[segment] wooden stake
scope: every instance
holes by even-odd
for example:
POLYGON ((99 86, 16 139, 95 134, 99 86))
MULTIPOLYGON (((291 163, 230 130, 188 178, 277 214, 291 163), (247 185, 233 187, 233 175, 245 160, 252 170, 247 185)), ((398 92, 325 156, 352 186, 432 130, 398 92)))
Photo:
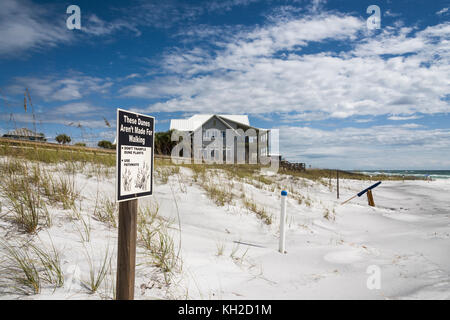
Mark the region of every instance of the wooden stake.
POLYGON ((133 300, 134 298, 135 275, 136 255, 137 222, 137 215, 138 199, 126 201, 119 203, 119 217, 118 240, 117 265, 116 294, 116 300, 133 300))
POLYGON ((339 199, 339 170, 337 170, 337 199, 339 199))
POLYGON ((343 205, 347 203, 353 199, 357 197, 357 195, 354 195, 354 196, 350 198, 342 203, 340 204, 343 205))
POLYGON ((370 207, 371 206, 374 207, 375 205, 373 197, 372 192, 373 191, 369 190, 367 192, 368 203, 370 207))

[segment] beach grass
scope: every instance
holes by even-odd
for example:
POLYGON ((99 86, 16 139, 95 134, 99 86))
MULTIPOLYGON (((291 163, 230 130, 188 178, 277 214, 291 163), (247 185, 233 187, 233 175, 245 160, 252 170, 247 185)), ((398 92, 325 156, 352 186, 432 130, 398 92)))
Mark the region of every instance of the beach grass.
MULTIPOLYGON (((115 166, 115 151, 76 146, 62 146, 47 144, 41 144, 26 142, 15 142, 0 140, 0 156, 10 156, 16 158, 22 158, 33 161, 53 164, 62 162, 71 164, 78 163, 78 167, 82 168, 83 164, 89 163, 102 165, 107 167, 111 167, 115 166)), ((187 167, 193 171, 195 177, 201 175, 207 170, 220 169, 242 180, 249 179, 255 179, 260 182, 268 185, 272 184, 272 179, 260 174, 262 169, 267 166, 248 164, 197 164, 193 163, 189 164, 174 164, 167 156, 161 157, 155 155, 155 169, 158 177, 162 183, 167 183, 168 177, 178 172, 180 166, 187 167)), ((336 179, 336 169, 307 169, 303 171, 298 171, 280 167, 279 173, 302 178, 318 181, 322 179, 336 179)), ((356 172, 339 170, 340 179, 368 180, 378 181, 395 180, 423 180, 419 177, 409 176, 375 174, 371 176, 356 172)))
POLYGON ((51 164, 63 162, 72 162, 91 163, 102 164, 106 166, 115 166, 115 153, 106 153, 101 150, 91 150, 91 148, 87 148, 85 149, 81 147, 73 148, 66 148, 62 147, 58 148, 29 144, 21 145, 23 144, 15 145, 9 142, 0 141, 0 156, 7 156, 51 164))
POLYGON ((158 216, 159 206, 156 202, 151 205, 144 208, 140 208, 138 212, 138 235, 140 242, 147 250, 147 252, 151 258, 153 265, 161 269, 163 273, 173 273, 177 266, 178 262, 178 258, 175 252, 175 248, 173 240, 169 233, 169 229, 172 222, 164 219, 158 216))
POLYGON ((265 208, 261 206, 258 206, 256 202, 252 199, 244 196, 243 200, 243 204, 245 208, 252 212, 256 214, 256 216, 266 224, 271 225, 273 221, 273 218, 271 214, 269 214, 265 208))
POLYGON ((60 255, 52 242, 50 248, 41 243, 39 246, 32 243, 20 243, 10 244, 1 240, 0 245, 4 250, 6 258, 2 266, 4 273, 5 280, 10 282, 10 284, 16 291, 27 295, 32 294, 37 294, 41 292, 42 285, 46 283, 54 286, 55 288, 64 286, 64 276, 61 265, 60 255))
POLYGON ((96 262, 92 256, 88 249, 86 249, 86 256, 89 266, 89 278, 81 281, 84 287, 88 289, 91 294, 93 294, 97 292, 106 278, 110 272, 112 257, 109 246, 104 253, 102 259, 96 262))

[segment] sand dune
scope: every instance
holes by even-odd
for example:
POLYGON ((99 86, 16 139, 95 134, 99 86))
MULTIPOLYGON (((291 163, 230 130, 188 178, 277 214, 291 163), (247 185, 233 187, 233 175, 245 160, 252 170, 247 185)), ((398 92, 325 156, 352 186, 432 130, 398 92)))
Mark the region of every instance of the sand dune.
MULTIPOLYGON (((159 205, 158 215, 171 223, 169 230, 176 253, 180 252, 181 267, 174 271, 169 280, 165 279, 162 270, 149 260, 145 247, 139 246, 136 280, 136 299, 176 298, 225 299, 450 299, 450 287, 450 180, 426 181, 384 181, 374 192, 376 207, 368 207, 366 197, 357 198, 342 207, 339 203, 372 183, 368 181, 341 180, 341 200, 336 199, 334 181, 331 186, 281 175, 272 176, 273 185, 227 177, 219 172, 211 177, 214 184, 225 187, 233 195, 231 201, 219 207, 195 179, 190 169, 182 168, 178 173, 170 175, 166 183, 156 180, 154 197, 140 200, 140 207, 159 205), (278 253, 278 241, 280 190, 289 185, 286 246, 287 254, 278 253), (243 194, 273 218, 269 225, 243 204, 243 194), (370 290, 367 285, 371 265, 380 270, 380 288, 370 290), (300 205, 298 197, 306 199, 300 205)), ((113 294, 117 229, 95 219, 92 210, 99 198, 114 198, 114 175, 90 176, 85 172, 78 172, 73 177, 82 199, 77 205, 91 228, 89 241, 83 240, 83 230, 81 221, 68 218, 70 210, 52 206, 53 225, 49 228, 42 228, 32 241, 49 245, 51 240, 60 253, 66 281, 63 287, 55 289, 51 286, 43 286, 40 294, 24 296, 3 287, 0 291, 0 298, 53 299, 88 299, 111 298, 113 294), (91 295, 80 280, 88 278, 90 268, 85 254, 89 254, 97 266, 101 263, 108 247, 111 255, 111 269, 97 293, 91 295)), ((6 200, 2 199, 1 237, 9 242, 31 237, 22 234, 8 218, 6 200)), ((47 165, 46 169, 56 174, 58 170, 47 165)))

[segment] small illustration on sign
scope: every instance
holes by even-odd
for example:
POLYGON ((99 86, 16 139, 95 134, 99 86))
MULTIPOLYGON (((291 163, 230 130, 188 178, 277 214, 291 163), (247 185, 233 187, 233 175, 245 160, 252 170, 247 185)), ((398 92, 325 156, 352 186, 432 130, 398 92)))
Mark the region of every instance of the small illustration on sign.
POLYGON ((122 180, 123 190, 126 191, 130 191, 131 189, 131 179, 132 181, 131 171, 127 169, 122 173, 122 180))
POLYGON ((143 168, 139 168, 136 182, 135 187, 140 189, 142 190, 146 190, 147 185, 150 180, 150 165, 145 162, 144 163, 143 168))

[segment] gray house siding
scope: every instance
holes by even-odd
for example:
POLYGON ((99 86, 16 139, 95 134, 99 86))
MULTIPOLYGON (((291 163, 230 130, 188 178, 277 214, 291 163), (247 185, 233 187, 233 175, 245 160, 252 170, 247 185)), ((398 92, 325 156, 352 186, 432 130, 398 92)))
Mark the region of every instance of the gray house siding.
POLYGON ((269 146, 268 139, 262 136, 267 134, 268 130, 260 129, 238 122, 236 122, 230 119, 226 119, 213 115, 194 131, 190 131, 191 135, 191 146, 197 149, 192 149, 191 157, 196 158, 202 157, 217 161, 221 158, 218 153, 222 151, 222 159, 225 164, 233 152, 235 164, 239 160, 245 163, 255 163, 260 162, 261 156, 267 155, 269 146), (226 129, 242 130, 244 137, 234 136, 233 151, 226 147, 226 129), (238 159, 237 152, 239 146, 245 150, 245 155, 244 159, 238 159), (256 135, 253 137, 249 137, 249 129, 253 129, 256 135), (222 144, 217 143, 217 139, 221 139, 222 144), (252 143, 256 143, 256 147, 250 147, 252 143))

